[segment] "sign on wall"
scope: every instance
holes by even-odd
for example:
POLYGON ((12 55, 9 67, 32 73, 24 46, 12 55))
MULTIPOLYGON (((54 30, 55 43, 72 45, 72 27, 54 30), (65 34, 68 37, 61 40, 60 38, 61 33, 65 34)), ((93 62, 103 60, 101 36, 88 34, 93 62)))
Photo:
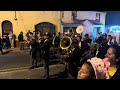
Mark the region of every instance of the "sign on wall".
POLYGON ((120 33, 120 26, 112 26, 111 25, 110 30, 109 32, 118 33, 120 33))

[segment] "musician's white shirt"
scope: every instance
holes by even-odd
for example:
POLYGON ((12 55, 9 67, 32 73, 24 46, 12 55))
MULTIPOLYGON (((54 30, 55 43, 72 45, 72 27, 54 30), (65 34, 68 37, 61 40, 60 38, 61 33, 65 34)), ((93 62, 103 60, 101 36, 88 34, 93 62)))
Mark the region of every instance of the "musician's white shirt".
MULTIPOLYGON (((114 39, 112 37, 111 43, 115 44, 114 43, 114 39)), ((110 39, 109 39, 107 44, 110 45, 112 45, 110 43, 110 39)))
POLYGON ((81 40, 79 43, 79 47, 81 48, 81 40))
POLYGON ((44 44, 47 40, 49 39, 45 39, 44 44))
POLYGON ((52 42, 53 46, 54 45, 54 41, 56 37, 55 35, 52 42))
POLYGON ((94 56, 97 56, 98 52, 99 52, 97 48, 96 55, 94 56))

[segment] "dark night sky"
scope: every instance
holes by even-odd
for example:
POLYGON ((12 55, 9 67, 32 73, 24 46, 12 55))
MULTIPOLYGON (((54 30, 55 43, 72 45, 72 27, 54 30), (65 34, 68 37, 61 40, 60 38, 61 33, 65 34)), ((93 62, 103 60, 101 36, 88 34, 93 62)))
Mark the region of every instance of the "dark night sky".
POLYGON ((106 25, 120 25, 120 11, 105 11, 107 12, 106 17, 106 25))

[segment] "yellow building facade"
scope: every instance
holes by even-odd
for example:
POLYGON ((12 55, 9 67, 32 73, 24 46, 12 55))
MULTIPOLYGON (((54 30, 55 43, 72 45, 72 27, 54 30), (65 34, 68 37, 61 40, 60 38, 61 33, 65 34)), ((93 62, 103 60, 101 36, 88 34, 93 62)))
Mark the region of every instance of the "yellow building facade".
POLYGON ((61 27, 60 22, 60 11, 0 11, 0 36, 2 36, 5 32, 8 32, 11 28, 13 32, 17 37, 18 40, 18 36, 21 31, 23 31, 24 37, 26 40, 26 34, 28 30, 33 31, 35 30, 35 26, 41 23, 49 23, 53 25, 56 33, 60 32, 61 27), (6 23, 7 21, 7 25, 6 23), (6 28, 6 31, 5 30, 6 28))

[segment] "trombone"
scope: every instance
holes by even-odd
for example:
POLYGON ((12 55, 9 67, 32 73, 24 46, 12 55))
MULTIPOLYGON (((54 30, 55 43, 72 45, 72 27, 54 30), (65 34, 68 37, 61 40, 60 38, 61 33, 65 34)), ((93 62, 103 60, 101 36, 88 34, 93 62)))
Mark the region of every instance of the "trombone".
MULTIPOLYGON (((89 54, 92 50, 96 49, 97 48, 93 48, 89 50, 82 55, 83 59, 82 57, 80 60, 81 63, 89 54), (84 56, 84 57, 83 58, 83 56, 84 56)), ((107 42, 109 40, 107 40, 103 41, 103 42, 99 44, 99 47, 103 44, 107 42)), ((95 56, 96 58, 96 55, 95 56)))

